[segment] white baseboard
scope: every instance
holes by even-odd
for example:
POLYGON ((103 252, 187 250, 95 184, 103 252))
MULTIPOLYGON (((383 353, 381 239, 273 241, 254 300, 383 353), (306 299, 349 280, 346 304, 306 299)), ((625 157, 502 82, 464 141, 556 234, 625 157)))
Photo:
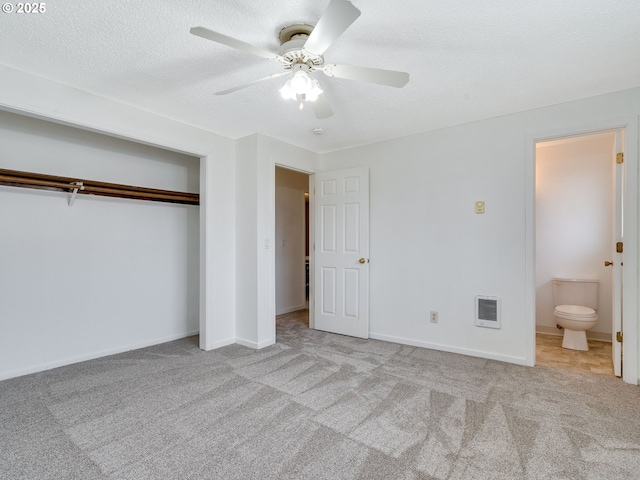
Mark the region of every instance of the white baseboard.
POLYGON ((601 341, 608 342, 612 343, 612 335, 611 333, 601 332, 595 332, 591 331, 593 332, 587 332, 587 337, 588 339, 601 341))
POLYGON ((246 347, 258 350, 275 344, 275 340, 272 339, 265 341, 259 343, 239 338, 235 338, 235 343, 239 344, 246 347))
POLYGON ((287 307, 276 311, 276 315, 281 315, 301 310, 309 308, 308 307, 306 303, 300 305, 291 307, 287 307))
POLYGON ((556 336, 562 336, 563 334, 563 330, 561 330, 554 326, 550 326, 536 325, 536 333, 538 334, 542 334, 556 336))
POLYGON ((225 340, 224 340, 212 343, 213 344, 207 345, 206 351, 213 350, 237 343, 235 338, 230 338, 225 340))
POLYGON ((160 344, 188 337, 199 334, 199 331, 194 331, 172 335, 160 338, 123 346, 113 348, 69 358, 32 366, 25 368, 7 372, 0 372, 0 381, 8 379, 44 371, 64 366, 126 352, 160 344))
MULTIPOLYGON (((554 326, 536 325, 536 333, 548 335, 559 336, 563 336, 563 330, 559 329, 554 326)), ((608 342, 612 342, 612 334, 605 332, 587 331, 587 339, 608 342)))
POLYGON ((381 334, 374 333, 370 333, 369 338, 380 340, 406 345, 459 354, 475 357, 500 361, 510 363, 521 365, 526 365, 526 358, 522 357, 517 357, 476 350, 462 348, 445 345, 426 342, 381 334))

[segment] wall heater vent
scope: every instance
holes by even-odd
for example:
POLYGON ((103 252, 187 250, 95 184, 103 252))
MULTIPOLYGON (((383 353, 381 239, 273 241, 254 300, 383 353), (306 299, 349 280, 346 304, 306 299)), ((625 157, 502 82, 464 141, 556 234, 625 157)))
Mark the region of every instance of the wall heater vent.
POLYGON ((475 321, 476 326, 492 328, 501 328, 501 303, 499 298, 494 296, 486 296, 478 295, 476 297, 475 314, 476 312, 475 321))

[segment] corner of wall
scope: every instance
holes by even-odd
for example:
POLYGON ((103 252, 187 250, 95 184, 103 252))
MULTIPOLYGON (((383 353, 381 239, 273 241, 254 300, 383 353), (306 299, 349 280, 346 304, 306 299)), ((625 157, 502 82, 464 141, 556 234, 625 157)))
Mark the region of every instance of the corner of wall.
POLYGON ((201 274, 200 347, 207 350, 233 343, 235 336, 235 328, 237 312, 236 297, 236 184, 235 143, 228 143, 206 157, 201 158, 200 195, 200 226, 201 274))

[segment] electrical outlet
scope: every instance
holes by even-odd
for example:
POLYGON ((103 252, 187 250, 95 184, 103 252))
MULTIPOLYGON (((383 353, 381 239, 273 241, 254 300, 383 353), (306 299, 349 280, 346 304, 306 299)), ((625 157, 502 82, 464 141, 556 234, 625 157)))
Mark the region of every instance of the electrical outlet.
POLYGON ((430 314, 430 322, 433 323, 438 323, 438 312, 436 311, 431 311, 430 314))

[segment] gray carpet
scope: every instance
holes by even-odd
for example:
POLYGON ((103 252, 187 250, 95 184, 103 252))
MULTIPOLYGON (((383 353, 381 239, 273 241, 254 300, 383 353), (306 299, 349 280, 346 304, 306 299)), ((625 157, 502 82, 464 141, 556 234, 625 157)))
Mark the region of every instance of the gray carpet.
POLYGON ((531 368, 371 340, 367 341, 309 330, 298 313, 279 318, 277 345, 258 351, 235 345, 211 352, 199 351, 196 337, 0 382, 0 479, 181 479, 640 479, 640 389, 613 378, 541 367, 531 368))

